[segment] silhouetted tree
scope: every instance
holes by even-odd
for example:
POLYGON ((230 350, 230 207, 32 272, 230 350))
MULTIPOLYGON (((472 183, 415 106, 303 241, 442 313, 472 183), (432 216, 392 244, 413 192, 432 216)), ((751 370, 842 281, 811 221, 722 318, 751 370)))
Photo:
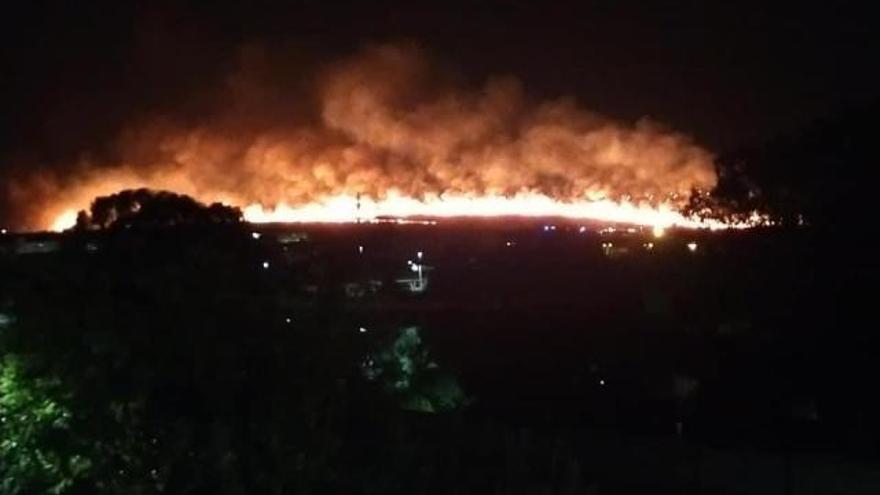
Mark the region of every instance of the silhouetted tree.
POLYGON ((76 230, 86 230, 187 225, 234 224, 241 222, 242 216, 240 209, 217 203, 205 205, 188 196, 166 191, 155 191, 146 189, 125 190, 115 194, 96 198, 88 211, 81 211, 77 218, 76 230))
POLYGON ((863 226, 871 211, 875 185, 872 164, 875 148, 874 123, 880 103, 876 102, 816 122, 798 132, 789 134, 759 145, 738 150, 722 156, 719 161, 719 183, 712 196, 712 200, 740 211, 758 209, 787 224, 799 224, 805 221, 822 227, 845 228, 863 226))

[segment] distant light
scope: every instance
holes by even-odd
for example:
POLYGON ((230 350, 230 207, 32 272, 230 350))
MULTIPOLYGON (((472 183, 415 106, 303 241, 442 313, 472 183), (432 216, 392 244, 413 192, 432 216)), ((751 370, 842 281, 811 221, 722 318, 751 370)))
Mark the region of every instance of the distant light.
POLYGON ((260 239, 261 235, 260 233, 256 232, 252 232, 251 235, 252 238, 256 240, 260 239))
POLYGON ((654 243, 652 242, 648 242, 644 244, 645 249, 650 250, 652 250, 654 247, 654 243))
POLYGON ((407 260, 407 264, 410 265, 414 264, 413 263, 413 261, 411 260, 407 260))
POLYGON ((367 331, 367 329, 363 327, 359 327, 358 331, 360 332, 358 333, 366 333, 367 331))
POLYGON ((556 230, 556 226, 555 225, 551 225, 550 228, 550 229, 554 231, 556 230))
POLYGON ((513 242, 511 241, 507 241, 506 244, 507 247, 509 247, 513 246, 513 242))
POLYGON ((290 324, 292 321, 293 320, 289 317, 288 317, 286 318, 285 319, 285 323, 290 324))
POLYGON ((656 238, 660 238, 664 236, 666 231, 665 227, 659 225, 655 225, 652 230, 653 236, 656 238))
POLYGON ((410 267, 411 267, 411 271, 416 272, 419 270, 419 265, 417 264, 411 264, 410 267))
POLYGON ((364 249, 363 245, 359 245, 358 248, 359 255, 360 254, 362 254, 364 250, 364 249))
POLYGON ((4 235, 7 234, 7 230, 6 228, 2 228, 1 230, 0 228, 0 235, 4 235))
POLYGON ((579 229, 579 233, 584 233, 586 231, 586 227, 585 226, 581 226, 579 229))
POLYGON ((600 386, 604 386, 605 384, 605 380, 600 378, 599 383, 600 386))
POLYGON ((263 269, 268 269, 270 265, 268 261, 264 261, 262 264, 263 269))
POLYGON ((544 231, 548 231, 550 230, 550 226, 549 225, 545 225, 543 229, 544 231))
POLYGON ((423 255, 423 252, 422 251, 418 251, 417 253, 417 257, 420 259, 422 259, 423 255))
POLYGON ((692 241, 687 244, 687 247, 689 251, 694 252, 696 251, 698 247, 697 243, 692 241))

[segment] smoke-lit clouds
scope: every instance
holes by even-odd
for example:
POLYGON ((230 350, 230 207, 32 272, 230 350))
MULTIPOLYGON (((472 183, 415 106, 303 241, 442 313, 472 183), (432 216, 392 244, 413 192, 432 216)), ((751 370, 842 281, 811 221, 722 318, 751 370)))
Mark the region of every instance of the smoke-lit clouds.
POLYGON ((711 154, 684 136, 647 121, 630 124, 616 122, 578 107, 572 99, 532 102, 523 84, 510 77, 492 78, 477 87, 460 84, 433 65, 425 53, 410 44, 371 45, 348 58, 327 64, 316 70, 286 65, 282 57, 269 56, 256 45, 242 49, 239 66, 217 86, 204 88, 197 96, 203 111, 183 117, 172 112, 136 119, 112 140, 111 151, 96 158, 77 160, 66 168, 21 175, 5 186, 24 228, 47 228, 62 211, 87 207, 92 198, 126 188, 145 187, 183 192, 206 202, 220 201, 242 206, 258 203, 270 208, 281 203, 296 206, 343 194, 380 198, 391 192, 417 198, 446 194, 471 196, 540 193, 565 202, 600 197, 657 203, 685 199, 692 189, 709 189, 716 183, 711 154))

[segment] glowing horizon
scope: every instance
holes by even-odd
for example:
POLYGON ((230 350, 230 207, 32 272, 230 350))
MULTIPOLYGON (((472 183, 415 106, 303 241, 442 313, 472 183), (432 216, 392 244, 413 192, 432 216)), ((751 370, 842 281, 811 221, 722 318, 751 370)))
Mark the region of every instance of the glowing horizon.
MULTIPOLYGON (((491 218, 512 217, 535 218, 558 218, 626 224, 653 228, 655 234, 671 227, 717 230, 747 228, 770 223, 765 216, 753 214, 745 221, 730 222, 685 216, 669 204, 654 205, 605 199, 574 201, 559 201, 538 193, 523 193, 512 196, 492 195, 476 197, 452 194, 428 196, 422 199, 409 198, 393 192, 383 199, 359 198, 354 195, 336 195, 300 206, 293 206, 282 203, 269 208, 256 203, 242 207, 243 219, 250 223, 351 223, 362 221, 373 221, 380 218, 491 218)), ((70 207, 56 216, 49 229, 56 232, 69 229, 76 224, 77 210, 70 207)))

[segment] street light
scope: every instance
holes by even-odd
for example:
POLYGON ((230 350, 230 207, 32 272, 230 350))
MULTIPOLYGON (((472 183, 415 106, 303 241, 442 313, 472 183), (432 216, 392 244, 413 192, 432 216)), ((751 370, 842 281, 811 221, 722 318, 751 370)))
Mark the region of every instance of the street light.
MULTIPOLYGON (((423 265, 420 261, 415 263, 411 260, 406 261, 410 267, 411 271, 418 273, 418 282, 420 288, 423 284, 423 265)), ((419 261, 423 259, 424 254, 421 250, 416 253, 419 261)))

